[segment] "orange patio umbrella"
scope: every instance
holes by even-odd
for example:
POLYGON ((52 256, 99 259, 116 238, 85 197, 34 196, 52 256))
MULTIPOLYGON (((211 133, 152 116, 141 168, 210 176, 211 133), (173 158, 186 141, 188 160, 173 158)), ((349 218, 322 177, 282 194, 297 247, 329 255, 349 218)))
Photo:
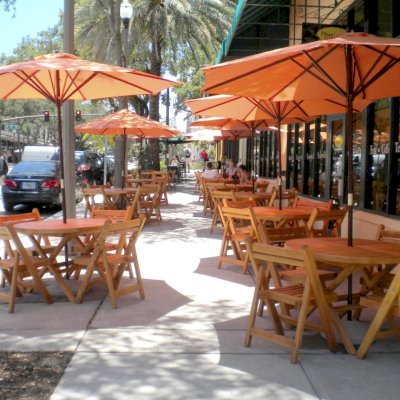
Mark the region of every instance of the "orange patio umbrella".
MULTIPOLYGON (((209 142, 221 140, 223 139, 223 135, 221 130, 205 129, 198 129, 200 130, 195 130, 186 134, 185 135, 186 140, 191 141, 211 141, 209 142)), ((228 132, 230 131, 226 131, 224 132, 228 132)))
MULTIPOLYGON (((268 126, 268 124, 276 124, 278 132, 278 183, 279 193, 282 193, 281 162, 281 143, 280 136, 282 124, 287 124, 307 122, 319 115, 334 114, 346 112, 346 102, 342 100, 310 100, 288 101, 272 101, 242 96, 224 95, 216 95, 187 101, 185 103, 191 108, 193 113, 195 114, 213 117, 221 116, 241 119, 243 123, 258 122, 268 126)), ((356 100, 353 108, 355 112, 360 112, 372 101, 364 100, 356 100)), ((279 208, 281 208, 281 195, 280 197, 279 208)))
POLYGON ((67 100, 83 100, 142 94, 153 95, 168 87, 177 85, 180 83, 156 76, 127 68, 107 65, 84 60, 68 53, 55 53, 37 57, 33 60, 0 67, 0 99, 47 99, 55 103, 57 110, 61 168, 61 183, 63 214, 63 221, 66 223, 64 176, 61 105, 67 100))
MULTIPOLYGON (((205 118, 201 118, 193 121, 190 125, 192 127, 199 127, 213 129, 230 130, 246 132, 251 132, 251 130, 258 130, 263 131, 272 129, 273 130, 277 128, 271 127, 263 120, 258 120, 246 121, 238 119, 234 117, 228 116, 210 116, 205 118)), ((196 100, 190 100, 184 102, 190 106, 190 102, 194 101, 196 100)), ((202 115, 193 110, 193 114, 202 115)), ((244 137, 249 137, 244 134, 243 138, 244 137)))
POLYGON ((201 118, 192 122, 190 125, 192 127, 214 129, 219 131, 221 135, 220 139, 227 140, 239 140, 245 138, 251 138, 251 166, 254 174, 253 178, 253 190, 254 188, 255 175, 254 160, 254 146, 256 134, 256 130, 276 130, 276 127, 270 127, 264 120, 256 121, 242 121, 234 118, 216 117, 212 117, 208 118, 201 118))
POLYGON ((126 139, 147 139, 170 138, 176 137, 181 135, 181 132, 157 121, 146 118, 126 109, 124 109, 119 111, 75 126, 74 131, 81 133, 87 133, 99 135, 110 134, 119 135, 123 135, 124 139, 124 162, 123 175, 125 175, 126 155, 126 139))
MULTIPOLYGON (((210 93, 230 94, 279 101, 313 99, 313 100, 326 99, 346 102, 346 144, 352 143, 352 116, 354 100, 374 100, 383 98, 400 96, 400 86, 394 83, 400 81, 400 39, 385 38, 363 33, 349 33, 333 38, 279 49, 236 60, 204 69, 206 79, 203 90, 210 93)), ((347 145, 347 155, 348 172, 347 181, 348 203, 348 244, 352 246, 353 196, 352 145, 347 145)))

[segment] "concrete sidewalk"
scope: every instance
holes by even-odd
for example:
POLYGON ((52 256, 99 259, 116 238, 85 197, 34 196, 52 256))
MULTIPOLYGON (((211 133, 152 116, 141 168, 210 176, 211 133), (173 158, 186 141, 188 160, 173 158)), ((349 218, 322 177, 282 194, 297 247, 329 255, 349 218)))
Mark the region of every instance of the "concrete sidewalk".
POLYGON ((221 241, 221 233, 209 234, 210 216, 204 217, 194 186, 193 175, 179 186, 176 191, 169 191, 169 206, 162 209, 163 223, 159 225, 146 225, 137 247, 146 294, 146 300, 140 300, 137 293, 119 299, 119 308, 113 311, 103 289, 95 288, 80 305, 70 304, 59 294, 58 301, 51 305, 21 302, 17 304, 15 314, 9 315, 2 304, 0 311, 0 351, 73 351, 74 355, 51 399, 56 400, 92 399, 121 400, 241 399, 245 400, 272 399, 361 399, 398 399, 398 382, 400 359, 400 341, 390 340, 375 344, 363 361, 344 353, 330 354, 323 339, 313 334, 306 336, 298 364, 292 366, 288 350, 254 338, 250 349, 243 346, 247 318, 253 293, 254 283, 251 276, 242 274, 240 268, 226 266, 220 270, 215 269, 221 241))

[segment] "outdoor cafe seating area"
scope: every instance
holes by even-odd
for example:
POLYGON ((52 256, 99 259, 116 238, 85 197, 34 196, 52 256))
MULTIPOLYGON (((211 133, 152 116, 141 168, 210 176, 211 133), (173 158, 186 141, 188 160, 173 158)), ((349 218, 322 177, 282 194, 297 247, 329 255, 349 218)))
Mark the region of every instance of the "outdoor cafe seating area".
MULTIPOLYGON (((200 178, 200 182, 191 180, 191 190, 202 211, 201 218, 209 222, 210 232, 220 244, 219 254, 215 254, 216 268, 222 275, 232 268, 238 274, 250 274, 254 280, 254 296, 248 299, 249 310, 244 345, 251 346, 254 336, 290 349, 290 361, 296 363, 301 355, 302 342, 306 330, 316 331, 326 338, 326 348, 335 353, 342 346, 347 353, 363 358, 376 340, 399 334, 399 285, 400 273, 395 267, 400 261, 399 232, 390 231, 380 226, 375 240, 355 239, 352 247, 347 246, 347 239, 341 236, 347 216, 347 208, 335 208, 332 201, 325 202, 302 198, 293 190, 280 191, 264 182, 260 184, 239 185, 223 179, 209 180, 200 178), (372 320, 359 348, 347 330, 346 319, 356 321, 367 316, 372 320), (265 329, 264 319, 269 319, 273 328, 265 329)), ((161 215, 164 207, 168 208, 168 191, 180 189, 171 187, 168 173, 160 171, 143 171, 140 175, 126 177, 123 190, 101 185, 86 189, 84 218, 68 219, 66 223, 61 220, 43 220, 36 208, 32 212, 0 217, 0 231, 3 253, 0 263, 2 278, 1 301, 8 303, 8 311, 18 313, 17 298, 27 296, 34 292, 40 293, 43 302, 51 304, 54 300, 47 287, 49 279, 53 279, 70 303, 84 303, 87 293, 99 286, 105 288, 112 308, 117 308, 120 297, 135 293, 139 299, 145 299, 146 287, 141 279, 137 242, 144 227, 164 223, 161 215)))
POLYGON ((400 273, 396 267, 400 263, 399 232, 385 230, 383 226, 379 227, 375 240, 355 239, 352 246, 348 246, 348 239, 340 236, 347 221, 347 208, 334 207, 333 201, 312 200, 298 196, 294 189, 282 191, 280 202, 278 188, 265 186, 260 189, 255 185, 235 185, 224 179, 201 179, 198 188, 203 206, 203 213, 210 218, 210 232, 222 235, 221 247, 216 268, 227 269, 238 266, 244 274, 254 274, 256 284, 245 339, 245 346, 250 346, 254 336, 291 349, 291 362, 297 363, 305 330, 312 330, 323 334, 327 341, 327 347, 333 352, 338 351, 338 343, 342 344, 346 352, 362 359, 375 340, 398 335, 400 326, 395 317, 399 317, 400 288, 396 282, 400 273), (363 341, 357 351, 346 328, 346 320, 359 319, 363 309, 374 310, 375 314, 363 341), (273 330, 260 328, 260 321, 266 317, 272 322, 273 330), (287 328, 293 330, 293 335, 287 334, 287 328), (389 329, 383 324, 389 320, 389 329))
POLYGON ((83 218, 71 218, 66 221, 42 219, 39 210, 35 208, 30 212, 0 217, 0 235, 2 254, 0 261, 2 290, 0 292, 0 300, 6 302, 10 313, 14 312, 17 298, 35 291, 40 293, 44 302, 50 304, 54 301, 45 284, 50 276, 54 279, 70 302, 79 304, 83 301, 86 293, 98 284, 106 287, 113 308, 117 308, 117 298, 138 290, 141 300, 145 297, 136 249, 136 243, 144 225, 152 223, 162 224, 161 208, 168 205, 168 197, 167 190, 170 186, 169 174, 158 171, 144 171, 138 176, 126 176, 124 188, 120 189, 105 185, 99 185, 83 189, 85 206, 83 218), (77 282, 75 290, 71 290, 71 282, 77 282), (129 277, 129 280, 123 278, 125 271, 129 277))

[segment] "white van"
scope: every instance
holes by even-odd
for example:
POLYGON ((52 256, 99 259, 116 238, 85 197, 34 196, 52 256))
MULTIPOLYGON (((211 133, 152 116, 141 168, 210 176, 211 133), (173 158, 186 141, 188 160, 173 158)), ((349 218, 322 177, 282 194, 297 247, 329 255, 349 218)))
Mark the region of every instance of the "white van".
POLYGON ((53 146, 25 146, 24 150, 21 157, 21 161, 54 161, 60 159, 59 147, 53 146))

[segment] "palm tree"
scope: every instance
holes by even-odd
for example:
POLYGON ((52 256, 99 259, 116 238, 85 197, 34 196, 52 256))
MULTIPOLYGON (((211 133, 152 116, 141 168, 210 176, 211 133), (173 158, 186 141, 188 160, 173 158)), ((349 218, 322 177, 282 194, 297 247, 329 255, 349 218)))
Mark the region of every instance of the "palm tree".
MULTIPOLYGON (((236 1, 232 0, 132 0, 134 15, 129 28, 129 52, 127 56, 128 65, 135 68, 145 70, 153 74, 160 76, 167 71, 174 72, 176 63, 206 59, 212 62, 217 50, 229 27, 236 1)), ((123 63, 123 57, 121 35, 121 24, 119 13, 120 0, 81 0, 76 6, 76 25, 77 35, 76 40, 81 56, 90 57, 97 61, 123 63)), ((155 120, 159 120, 159 96, 151 96, 149 100, 149 117, 155 120)), ((152 168, 159 168, 159 149, 158 140, 151 144, 152 154, 152 168)), ((146 111, 144 104, 147 99, 142 97, 129 99, 136 111, 142 113, 146 111)), ((198 68, 200 65, 188 65, 188 67, 198 68)))

